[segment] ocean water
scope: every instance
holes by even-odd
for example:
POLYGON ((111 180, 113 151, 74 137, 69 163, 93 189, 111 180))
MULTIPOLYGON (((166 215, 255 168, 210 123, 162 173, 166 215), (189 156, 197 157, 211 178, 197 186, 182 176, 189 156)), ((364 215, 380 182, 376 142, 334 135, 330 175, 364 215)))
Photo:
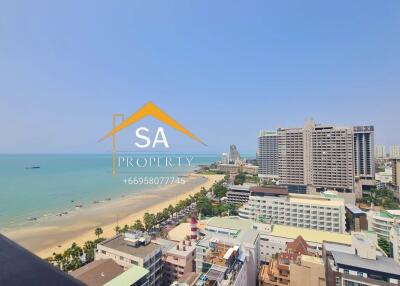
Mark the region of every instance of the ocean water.
MULTIPOLYGON (((219 155, 205 155, 167 154, 171 156, 194 157, 191 166, 184 165, 180 167, 176 166, 162 167, 154 166, 142 168, 136 166, 127 168, 117 168, 117 175, 113 177, 111 173, 111 155, 107 154, 52 155, 24 155, 0 155, 0 231, 8 230, 26 224, 29 218, 35 217, 39 219, 46 216, 51 216, 61 212, 75 209, 75 205, 80 204, 84 205, 92 204, 95 200, 100 202, 110 198, 115 198, 160 187, 160 185, 124 184, 123 180, 128 177, 138 176, 142 177, 169 176, 179 177, 192 171, 200 165, 214 162, 219 160, 219 155), (28 169, 33 166, 41 166, 37 169, 28 169)), ((135 156, 149 157, 154 156, 167 156, 162 154, 140 154, 135 156)), ((119 154, 119 156, 132 156, 132 154, 119 154)))

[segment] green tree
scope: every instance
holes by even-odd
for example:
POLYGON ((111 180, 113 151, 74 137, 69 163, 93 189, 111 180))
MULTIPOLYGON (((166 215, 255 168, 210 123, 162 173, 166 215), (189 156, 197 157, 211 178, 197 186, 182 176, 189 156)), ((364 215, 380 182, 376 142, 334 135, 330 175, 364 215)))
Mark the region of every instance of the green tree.
POLYGON ((174 207, 170 204, 168 207, 168 210, 171 217, 173 217, 173 216, 175 212, 175 211, 174 207))
POLYGON ((217 198, 222 199, 220 198, 225 197, 228 190, 226 187, 222 186, 222 184, 217 184, 213 189, 214 196, 217 198))
POLYGON ((97 237, 98 239, 102 233, 103 235, 103 231, 101 227, 97 227, 95 230, 95 234, 97 237))
POLYGON ((146 212, 143 217, 144 226, 146 231, 149 231, 156 223, 156 219, 154 214, 150 214, 146 212))
POLYGON ((116 234, 119 234, 121 230, 121 229, 117 224, 117 227, 116 225, 114 229, 116 234))
POLYGON ((385 255, 391 256, 391 246, 389 241, 384 238, 379 238, 378 240, 378 244, 381 249, 387 254, 385 255))
POLYGON ((201 214, 206 215, 204 216, 211 215, 213 212, 213 210, 211 202, 206 196, 202 196, 196 201, 198 202, 196 204, 197 208, 201 214))
POLYGON ((144 225, 142 224, 141 220, 137 219, 133 225, 132 225, 131 229, 133 230, 140 231, 144 231, 145 229, 144 225))
POLYGON ((234 183, 234 185, 243 185, 244 181, 245 183, 246 175, 243 173, 239 173, 239 174, 235 176, 234 183))
POLYGON ((87 241, 84 243, 83 250, 84 255, 85 253, 86 263, 92 262, 94 259, 94 250, 96 246, 96 243, 93 241, 87 241))

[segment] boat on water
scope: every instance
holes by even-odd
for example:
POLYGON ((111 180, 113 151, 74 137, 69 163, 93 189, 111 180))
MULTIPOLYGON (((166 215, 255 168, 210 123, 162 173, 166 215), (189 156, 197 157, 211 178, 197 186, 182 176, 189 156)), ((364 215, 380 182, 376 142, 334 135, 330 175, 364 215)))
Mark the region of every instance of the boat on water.
POLYGON ((78 204, 74 206, 77 208, 82 208, 84 206, 82 204, 78 204))
POLYGON ((38 166, 28 166, 24 168, 28 170, 31 169, 39 169, 42 167, 38 166))
POLYGON ((30 221, 36 221, 37 219, 37 217, 31 217, 26 220, 30 221))

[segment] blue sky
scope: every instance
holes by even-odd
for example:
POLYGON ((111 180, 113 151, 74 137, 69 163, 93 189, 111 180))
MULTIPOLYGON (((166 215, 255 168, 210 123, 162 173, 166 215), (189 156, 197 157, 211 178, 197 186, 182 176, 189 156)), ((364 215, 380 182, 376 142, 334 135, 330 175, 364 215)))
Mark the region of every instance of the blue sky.
POLYGON ((302 126, 306 118, 314 118, 317 122, 345 125, 374 124, 376 129, 376 143, 400 145, 400 4, 399 0, 387 1, 184 1, 1 1, 0 6, 0 127, 2 131, 0 153, 104 152, 110 149, 110 143, 96 143, 110 128, 112 112, 130 114, 148 101, 154 102, 208 144, 207 149, 170 132, 181 149, 202 152, 220 152, 228 149, 230 143, 235 143, 241 152, 255 152, 258 129, 302 126))

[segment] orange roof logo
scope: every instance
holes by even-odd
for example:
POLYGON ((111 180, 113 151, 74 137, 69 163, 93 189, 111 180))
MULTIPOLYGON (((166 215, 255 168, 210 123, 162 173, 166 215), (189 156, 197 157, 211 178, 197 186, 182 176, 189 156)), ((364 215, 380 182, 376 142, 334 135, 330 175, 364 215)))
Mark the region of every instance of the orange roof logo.
POLYGON ((152 102, 148 102, 141 108, 134 113, 128 118, 122 121, 119 125, 115 127, 98 141, 102 141, 110 137, 115 136, 117 133, 126 128, 145 117, 151 116, 158 120, 179 131, 194 140, 206 146, 208 146, 204 142, 188 130, 166 113, 158 107, 152 102))

